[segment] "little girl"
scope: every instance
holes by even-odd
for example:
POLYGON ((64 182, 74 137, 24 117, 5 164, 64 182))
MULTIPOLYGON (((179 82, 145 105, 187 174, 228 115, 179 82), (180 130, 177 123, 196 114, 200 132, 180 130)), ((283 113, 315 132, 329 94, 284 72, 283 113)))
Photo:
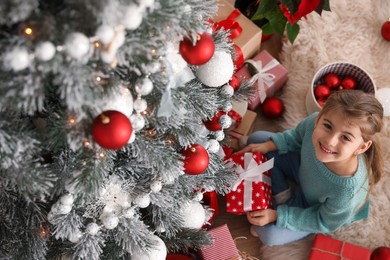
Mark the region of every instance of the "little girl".
POLYGON ((274 157, 274 167, 271 171, 273 197, 276 203, 276 210, 272 209, 258 210, 247 213, 247 219, 252 224, 251 233, 258 236, 265 245, 280 245, 300 239, 312 233, 323 233, 332 232, 355 221, 368 217, 369 207, 368 195, 370 187, 379 181, 383 170, 383 161, 380 144, 377 139, 377 134, 381 131, 383 123, 383 108, 379 101, 371 94, 367 94, 359 90, 343 90, 334 93, 328 99, 320 112, 312 114, 298 124, 295 128, 279 133, 260 131, 253 133, 248 140, 249 145, 238 152, 252 152, 256 151, 266 154, 269 158, 274 157))

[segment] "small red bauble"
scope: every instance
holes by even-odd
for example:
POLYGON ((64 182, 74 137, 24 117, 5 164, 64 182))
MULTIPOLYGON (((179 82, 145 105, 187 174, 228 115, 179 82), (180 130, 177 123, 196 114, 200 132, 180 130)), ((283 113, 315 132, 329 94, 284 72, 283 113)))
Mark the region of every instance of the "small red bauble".
POLYGON ((381 32, 382 36, 385 40, 390 41, 390 19, 384 23, 381 28, 381 32))
POLYGON ((262 105, 262 112, 265 117, 272 118, 277 118, 281 116, 283 114, 284 110, 284 105, 281 99, 280 99, 276 97, 270 97, 265 99, 262 105))
POLYGON ((262 34, 261 41, 261 42, 265 42, 266 41, 272 37, 272 34, 262 34))
POLYGON ((317 100, 320 99, 327 98, 330 94, 331 93, 330 89, 327 85, 319 84, 321 85, 317 85, 314 89, 314 95, 317 100))
POLYGON ((181 154, 185 157, 184 160, 184 172, 190 175, 197 175, 203 173, 207 168, 209 164, 209 155, 206 149, 202 146, 198 144, 194 144, 189 147, 183 150, 181 154))
POLYGON ((234 90, 235 92, 240 86, 240 80, 237 76, 233 75, 231 81, 230 79, 229 84, 234 90))
POLYGON ((331 88, 334 88, 340 85, 341 81, 339 76, 337 74, 333 73, 327 73, 329 74, 325 75, 324 80, 326 85, 331 88))
POLYGON ((215 44, 213 39, 211 35, 207 33, 204 33, 197 36, 197 40, 195 46, 190 38, 186 38, 181 41, 179 47, 179 51, 184 60, 188 63, 192 65, 201 65, 207 63, 212 57, 214 53, 215 49, 215 44))
POLYGON ((325 102, 325 100, 324 99, 321 99, 317 100, 318 105, 321 107, 323 107, 325 102))
POLYGON ((92 125, 92 134, 96 142, 102 147, 108 149, 119 149, 126 145, 128 142, 132 133, 132 126, 130 120, 125 115, 118 111, 110 110, 102 113, 95 118, 92 125))
POLYGON ((194 259, 190 257, 185 255, 179 254, 168 254, 166 258, 166 260, 191 260, 194 259))
POLYGON ((382 246, 377 248, 371 253, 370 260, 390 260, 390 248, 382 246))
POLYGON ((217 131, 222 130, 222 127, 219 122, 220 117, 225 114, 223 111, 218 111, 211 120, 202 121, 207 129, 211 131, 217 131))
POLYGON ((342 85, 343 89, 355 89, 357 84, 356 85, 356 81, 353 77, 347 76, 341 81, 341 87, 342 85))

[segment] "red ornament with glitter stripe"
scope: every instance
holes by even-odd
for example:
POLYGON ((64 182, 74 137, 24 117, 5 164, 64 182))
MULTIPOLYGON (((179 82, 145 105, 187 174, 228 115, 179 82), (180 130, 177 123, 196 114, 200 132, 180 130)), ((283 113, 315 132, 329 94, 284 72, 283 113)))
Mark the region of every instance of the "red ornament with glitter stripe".
POLYGON ((270 170, 273 166, 273 158, 268 160, 261 152, 254 152, 252 153, 247 153, 233 154, 229 159, 234 163, 236 174, 237 172, 238 178, 237 183, 233 186, 231 191, 226 196, 226 211, 235 214, 243 214, 249 211, 271 208, 272 206, 272 192, 270 170))

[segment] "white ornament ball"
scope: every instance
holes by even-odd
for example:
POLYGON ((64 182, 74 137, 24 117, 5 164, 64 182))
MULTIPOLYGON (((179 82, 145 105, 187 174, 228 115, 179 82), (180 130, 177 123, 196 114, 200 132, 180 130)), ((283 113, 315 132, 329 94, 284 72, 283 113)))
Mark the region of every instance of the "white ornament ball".
POLYGON ((153 87, 153 82, 147 77, 143 78, 141 78, 136 80, 135 87, 135 91, 136 89, 137 94, 144 96, 149 94, 152 92, 154 85, 153 87))
POLYGON ((134 102, 134 110, 138 113, 145 111, 147 108, 147 103, 145 99, 137 98, 134 102))
POLYGON ((89 39, 83 34, 78 32, 74 32, 69 35, 66 39, 65 44, 66 51, 71 57, 76 59, 80 59, 86 55, 89 52, 90 48, 90 44, 91 46, 89 39))
POLYGON ((220 145, 218 141, 214 139, 210 139, 212 140, 209 140, 209 145, 207 149, 210 153, 217 153, 219 151, 220 147, 220 145))
POLYGON ((216 131, 214 134, 214 138, 218 141, 222 141, 225 137, 225 134, 223 130, 218 130, 220 131, 216 131))
POLYGON ((78 230, 73 233, 69 235, 68 240, 73 243, 75 243, 79 242, 82 236, 82 233, 78 230))
POLYGON ((99 110, 95 116, 95 117, 99 114, 104 111, 113 110, 121 112, 129 118, 132 115, 134 106, 133 102, 133 98, 128 88, 120 86, 118 92, 113 94, 112 96, 108 96, 103 100, 102 101, 103 105, 99 106, 99 110))
POLYGON ((201 82, 207 86, 212 87, 219 87, 229 82, 233 75, 234 69, 234 65, 230 54, 222 51, 216 51, 211 59, 205 64, 201 65, 197 68, 195 73, 197 77, 201 82))
POLYGON ((188 205, 184 206, 181 211, 181 214, 183 218, 183 227, 188 228, 196 229, 200 229, 204 224, 206 220, 206 214, 205 210, 201 204, 199 202, 195 201, 191 201, 188 205))
POLYGON ((106 229, 112 229, 116 228, 119 222, 119 218, 114 214, 106 213, 104 214, 102 214, 100 218, 102 222, 102 223, 106 229))
POLYGON ((29 54, 26 48, 24 47, 16 47, 6 54, 3 61, 5 66, 15 71, 19 71, 24 69, 28 67, 30 63, 30 59, 29 54))
POLYGON ((141 208, 145 208, 149 206, 150 204, 150 199, 149 195, 145 194, 146 195, 141 195, 136 197, 134 201, 134 202, 137 206, 141 208))
POLYGON ((110 26, 106 25, 99 26, 96 32, 96 35, 101 43, 105 44, 103 45, 110 43, 113 38, 115 33, 114 29, 110 26))
POLYGON ((143 19, 143 12, 142 8, 138 7, 137 5, 131 4, 126 8, 123 20, 122 19, 122 24, 124 25, 126 29, 133 30, 137 29, 141 24, 143 19))
POLYGON ((123 209, 122 212, 123 217, 128 218, 133 218, 135 216, 135 212, 134 208, 130 207, 130 208, 123 209))
POLYGON ((123 192, 120 193, 119 197, 116 198, 116 203, 121 206, 121 207, 126 208, 131 206, 131 195, 128 193, 123 191, 123 192))
POLYGON ((160 226, 156 227, 156 232, 161 233, 167 232, 166 231, 166 230, 163 226, 160 226))
POLYGON ((132 125, 133 131, 140 131, 145 125, 145 120, 142 115, 138 114, 134 114, 130 116, 130 120, 132 125))
POLYGON ((133 260, 165 260, 167 256, 167 249, 165 243, 159 237, 155 236, 155 241, 156 241, 152 247, 148 248, 148 251, 146 251, 146 248, 136 250, 132 253, 131 258, 133 260))
POLYGON ((47 42, 42 42, 37 45, 35 49, 35 57, 40 60, 44 61, 48 61, 52 59, 54 56, 56 52, 56 49, 53 43, 46 41, 47 42))
POLYGON ((91 222, 93 223, 89 223, 86 227, 86 232, 91 235, 95 235, 99 232, 100 228, 99 225, 95 224, 97 223, 91 222))
POLYGON ((382 104, 384 112, 384 116, 390 116, 390 88, 381 88, 377 90, 376 96, 380 103, 382 104))
POLYGON ((197 201, 202 201, 203 197, 203 193, 201 192, 196 192, 194 196, 194 200, 197 201))
POLYGON ((69 194, 63 194, 65 195, 61 196, 60 201, 61 204, 66 205, 72 205, 74 201, 74 198, 72 194, 68 193, 69 194))
POLYGON ((232 124, 232 120, 230 116, 226 115, 222 115, 219 119, 219 121, 218 121, 222 128, 225 129, 229 128, 232 124))
POLYGON ((162 182, 159 180, 157 180, 153 182, 150 186, 152 192, 155 193, 159 192, 162 188, 162 182))
POLYGON ((225 84, 223 87, 223 91, 230 97, 231 97, 234 95, 234 91, 235 92, 233 87, 228 84, 225 84))
POLYGON ((130 144, 134 142, 136 137, 134 132, 133 130, 129 139, 128 144, 130 144))
POLYGON ((228 102, 225 106, 224 108, 223 106, 223 111, 228 112, 232 110, 233 106, 234 105, 230 102, 228 102))
POLYGON ((72 205, 66 205, 62 204, 58 203, 60 204, 55 205, 55 210, 54 208, 53 213, 58 214, 68 214, 72 209, 72 205))

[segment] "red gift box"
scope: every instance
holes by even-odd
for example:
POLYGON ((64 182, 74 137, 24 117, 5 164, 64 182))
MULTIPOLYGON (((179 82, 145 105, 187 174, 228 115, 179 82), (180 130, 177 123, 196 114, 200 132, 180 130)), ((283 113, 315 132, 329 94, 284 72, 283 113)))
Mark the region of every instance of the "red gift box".
POLYGON ((249 211, 270 208, 272 205, 272 193, 270 173, 270 169, 273 167, 274 159, 272 158, 268 160, 261 152, 254 152, 252 153, 247 153, 233 154, 230 159, 234 164, 236 173, 240 176, 237 182, 233 187, 231 191, 226 195, 226 211, 235 214, 242 214, 249 211))
POLYGON ((224 225, 211 229, 208 231, 213 240, 213 244, 208 247, 204 247, 200 249, 200 253, 203 259, 204 260, 241 260, 240 254, 232 237, 227 225, 225 223, 224 225))
POLYGON ((316 234, 314 239, 309 257, 309 260, 342 260, 370 260, 371 251, 369 249, 331 238, 321 234, 316 234))
POLYGON ((249 84, 253 84, 256 90, 253 96, 249 97, 249 101, 248 108, 254 110, 258 106, 264 101, 266 97, 270 97, 272 96, 283 87, 287 80, 288 76, 288 72, 286 68, 282 65, 270 54, 265 50, 263 50, 257 55, 252 59, 245 60, 245 64, 241 68, 235 75, 237 77, 241 80, 249 81, 249 84))

